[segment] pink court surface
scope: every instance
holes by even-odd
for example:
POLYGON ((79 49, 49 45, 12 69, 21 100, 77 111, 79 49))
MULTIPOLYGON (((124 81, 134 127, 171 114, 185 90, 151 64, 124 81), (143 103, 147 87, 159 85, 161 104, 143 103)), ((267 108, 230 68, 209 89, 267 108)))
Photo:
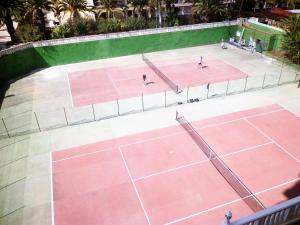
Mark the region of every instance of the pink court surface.
MULTIPOLYGON (((74 106, 81 106, 115 100, 138 96, 142 94, 151 94, 161 92, 165 90, 171 90, 169 86, 144 63, 136 66, 120 66, 104 68, 92 70, 74 72, 69 74, 70 87, 74 106), (147 75, 147 81, 152 83, 145 86, 142 78, 143 73, 147 75)), ((169 61, 153 61, 154 64, 171 80, 181 88, 183 88, 224 81, 244 78, 248 75, 238 69, 217 58, 211 56, 203 59, 203 65, 207 67, 202 69, 202 68, 198 66, 198 61, 195 59, 188 58, 169 61)))
MULTIPOLYGON (((161 225, 165 224, 188 225, 218 225, 224 217, 225 210, 233 210, 233 220, 253 213, 250 209, 212 165, 190 136, 180 125, 138 134, 59 151, 53 152, 52 156, 54 220, 56 225, 161 225)), ((272 206, 300 194, 295 191, 295 186, 299 184, 300 158, 299 146, 300 118, 276 104, 263 107, 234 113, 194 122, 192 123, 203 137, 216 152, 266 207, 272 206)))

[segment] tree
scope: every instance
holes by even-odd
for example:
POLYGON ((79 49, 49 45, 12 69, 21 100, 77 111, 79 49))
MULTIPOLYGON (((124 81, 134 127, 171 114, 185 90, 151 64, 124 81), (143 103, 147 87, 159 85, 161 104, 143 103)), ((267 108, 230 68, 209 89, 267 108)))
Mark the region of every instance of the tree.
POLYGON ((20 0, 0 0, 0 18, 6 26, 8 32, 10 36, 12 42, 15 43, 17 42, 17 39, 15 35, 15 30, 12 17, 14 16, 15 17, 18 13, 21 8, 22 4, 21 4, 20 0))
POLYGON ((61 5, 61 10, 65 12, 70 12, 71 16, 71 20, 78 19, 80 18, 80 12, 91 11, 87 8, 87 4, 86 0, 61 0, 60 7, 61 5))
POLYGON ((61 12, 63 12, 63 10, 62 6, 60 2, 62 0, 52 0, 52 9, 54 12, 56 18, 58 19, 59 23, 60 25, 61 23, 61 12))
POLYGON ((48 36, 46 32, 46 26, 45 13, 48 11, 53 10, 53 6, 51 1, 49 0, 25 0, 24 3, 24 20, 30 24, 35 25, 37 25, 40 29, 42 33, 44 33, 46 37, 48 36))
POLYGON ((282 47, 285 52, 286 57, 294 63, 300 65, 300 15, 295 15, 287 18, 283 20, 282 21, 283 26, 282 26, 285 31, 285 32, 282 43, 282 47))
POLYGON ((199 18, 201 22, 208 22, 225 20, 229 18, 230 16, 228 9, 222 4, 220 0, 193 0, 193 12, 200 16, 199 17, 199 18))
MULTIPOLYGON (((148 4, 150 9, 151 10, 155 11, 155 15, 158 20, 159 27, 163 26, 162 25, 162 17, 161 13, 162 9, 162 0, 149 0, 148 4)), ((151 15, 151 12, 150 13, 151 15)))
MULTIPOLYGON (((98 11, 98 15, 100 15, 104 12, 102 11, 106 12, 106 17, 109 18, 114 17, 113 12, 117 6, 117 0, 99 0, 99 6, 97 7, 98 11)), ((120 10, 122 10, 121 8, 120 10)))
POLYGON ((131 0, 130 2, 133 7, 134 7, 134 12, 136 9, 138 17, 142 17, 141 16, 143 13, 143 8, 148 4, 148 0, 131 0))

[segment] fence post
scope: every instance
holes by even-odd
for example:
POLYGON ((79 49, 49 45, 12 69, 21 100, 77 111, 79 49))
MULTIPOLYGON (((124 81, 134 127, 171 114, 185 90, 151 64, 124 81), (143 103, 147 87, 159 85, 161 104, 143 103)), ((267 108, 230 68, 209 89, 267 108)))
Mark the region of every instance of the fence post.
POLYGON ((281 77, 283 69, 284 63, 283 61, 282 64, 280 73, 280 77, 281 77))
POLYGON ((247 86, 248 76, 247 76, 245 80, 244 93, 246 90, 247 86))
POLYGON ((189 100, 189 86, 187 89, 187 98, 186 102, 188 103, 189 102, 188 98, 189 100))
POLYGON ((65 107, 62 109, 64 109, 64 113, 67 125, 69 125, 66 113, 65 107))
POLYGON ((165 89, 165 100, 164 98, 165 102, 165 108, 167 105, 167 101, 166 96, 167 98, 166 91, 165 89))
POLYGON ((119 101, 117 97, 117 106, 118 116, 120 116, 119 105, 119 101))
POLYGON ((8 137, 10 138, 10 137, 7 127, 3 118, 2 117, 2 121, 5 129, 8 137))
POLYGON ((144 113, 144 103, 143 92, 142 94, 142 109, 144 113))
POLYGON ((264 75, 262 86, 262 90, 264 87, 265 80, 266 76, 266 72, 264 75))
POLYGON ((94 120, 95 122, 96 120, 94 107, 94 104, 92 104, 92 109, 94 120))
POLYGON ((227 81, 226 94, 224 95, 227 95, 229 86, 229 80, 227 81))
POLYGON ((41 132, 40 124, 39 124, 36 112, 34 112, 35 117, 38 127, 39 131, 41 132))
POLYGON ((294 81, 297 81, 298 73, 299 75, 300 68, 298 68, 297 70, 296 68, 296 72, 295 75, 296 73, 294 81))
POLYGON ((208 84, 207 89, 207 100, 209 96, 209 89, 210 89, 208 84))
POLYGON ((279 86, 280 84, 282 73, 280 73, 280 74, 277 85, 279 86))

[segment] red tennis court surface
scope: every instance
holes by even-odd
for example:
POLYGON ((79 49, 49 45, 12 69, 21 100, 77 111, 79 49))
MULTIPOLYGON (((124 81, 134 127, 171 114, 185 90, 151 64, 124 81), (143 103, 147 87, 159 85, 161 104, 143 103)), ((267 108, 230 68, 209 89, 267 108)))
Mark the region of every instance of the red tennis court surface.
MULTIPOLYGON (((142 94, 151 94, 161 92, 165 90, 171 90, 169 86, 144 63, 139 66, 134 66, 128 67, 126 66, 103 68, 95 70, 82 71, 74 72, 69 74, 70 88, 74 106, 78 106, 89 105, 97 103, 132 97, 139 96, 142 94), (145 86, 142 77, 143 73, 147 75, 147 80, 154 83, 145 86)), ((203 69, 199 68, 198 63, 195 59, 184 59, 173 61, 153 61, 154 64, 170 79, 181 88, 203 85, 203 84, 219 82, 229 80, 245 78, 247 75, 241 71, 219 59, 212 57, 203 58, 203 64, 208 67, 203 69)))
MULTIPOLYGON (((54 216, 55 225, 152 225, 173 224, 204 225, 218 225, 223 218, 225 210, 233 210, 234 219, 253 213, 250 209, 212 165, 190 136, 180 125, 152 131, 73 148, 52 153, 54 216)), ((273 105, 265 107, 229 114, 192 123, 209 144, 223 159, 265 206, 269 207, 280 202, 299 195, 300 190, 295 188, 299 183, 300 161, 300 153, 299 148, 300 118, 277 105, 273 105)))

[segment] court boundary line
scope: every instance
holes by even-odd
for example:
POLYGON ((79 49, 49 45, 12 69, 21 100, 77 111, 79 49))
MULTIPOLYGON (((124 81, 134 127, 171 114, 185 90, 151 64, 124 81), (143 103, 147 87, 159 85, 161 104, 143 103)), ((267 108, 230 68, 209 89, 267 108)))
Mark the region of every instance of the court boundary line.
POLYGON ((114 81, 109 74, 106 73, 106 75, 112 84, 114 88, 117 93, 118 97, 120 95, 119 90, 116 85, 114 81))
POLYGON ((272 138, 264 132, 259 128, 252 123, 252 122, 245 118, 244 120, 254 128, 265 137, 270 140, 273 141, 276 146, 283 151, 299 164, 300 164, 300 160, 298 159, 292 154, 283 147, 272 138))
MULTIPOLYGON (((182 134, 187 133, 186 131, 180 131, 170 134, 166 135, 162 135, 158 137, 150 138, 148 138, 134 142, 128 143, 129 144, 124 144, 114 147, 110 147, 100 150, 82 154, 76 155, 69 157, 64 158, 62 159, 52 161, 54 162, 64 161, 66 160, 75 158, 80 157, 82 157, 86 155, 95 154, 102 151, 107 151, 115 149, 113 148, 123 147, 121 148, 126 147, 137 144, 144 143, 169 137, 170 137, 182 134)), ((249 116, 238 118, 239 119, 230 120, 218 123, 214 123, 200 127, 196 127, 196 130, 204 129, 212 127, 217 127, 217 126, 242 120, 245 118, 253 118, 265 115, 282 111, 289 111, 285 109, 277 109, 268 112, 260 113, 249 116)), ((57 152, 63 151, 67 151, 69 149, 62 149, 57 152)), ((94 144, 99 143, 97 142, 95 143, 91 143, 94 144)), ((224 115, 219 115, 222 116, 224 115)))
MULTIPOLYGON (((218 123, 214 123, 207 125, 199 127, 195 127, 197 128, 195 130, 199 131, 199 130, 208 128, 213 127, 215 127, 226 124, 239 121, 244 119, 245 118, 252 118, 257 117, 268 114, 275 113, 280 111, 284 111, 286 109, 276 109, 278 110, 273 110, 269 112, 258 114, 256 115, 246 116, 236 119, 226 121, 218 123)), ((122 145, 119 146, 124 147, 147 142, 154 140, 161 139, 163 138, 177 135, 187 133, 186 131, 179 131, 171 134, 166 135, 162 135, 158 137, 152 138, 150 138, 134 142, 122 145)), ((221 116, 223 116, 222 114, 221 116)), ((219 117, 218 115, 217 117, 219 117)), ((206 119, 208 119, 207 117, 206 119)))
POLYGON ((67 70, 66 74, 67 82, 70 96, 71 104, 72 108, 74 108, 74 101, 73 97, 70 83, 69 73, 67 70))
POLYGON ((50 152, 50 157, 49 155, 50 161, 50 183, 51 187, 50 185, 51 198, 50 202, 51 206, 51 221, 52 219, 51 225, 54 225, 55 223, 54 218, 55 220, 54 215, 54 198, 53 183, 53 175, 52 160, 52 152, 50 152))
MULTIPOLYGON (((207 212, 209 212, 227 205, 229 205, 233 203, 241 201, 246 198, 251 197, 249 196, 245 196, 247 197, 237 199, 226 203, 225 204, 221 204, 211 208, 192 214, 191 214, 188 216, 180 218, 164 224, 165 225, 169 225, 183 221, 189 219, 207 212)), ((297 178, 290 180, 271 187, 255 193, 252 194, 257 195, 259 195, 271 190, 278 188, 287 184, 292 183, 296 181, 300 180, 300 178, 297 178)))
MULTIPOLYGON (((138 181, 150 178, 151 177, 155 176, 172 172, 182 169, 198 165, 210 161, 209 159, 203 159, 205 160, 201 160, 191 163, 176 167, 169 169, 163 170, 159 172, 154 173, 136 178, 134 180, 135 182, 138 181)), ((245 148, 232 152, 225 154, 219 155, 220 158, 223 159, 228 157, 232 155, 238 154, 240 153, 257 149, 263 146, 274 144, 273 142, 269 141, 269 142, 245 148)))
POLYGON ((287 111, 288 111, 292 114, 298 118, 299 116, 300 118, 300 114, 297 113, 293 110, 288 109, 287 107, 279 103, 277 104, 279 105, 287 111))
POLYGON ((147 221, 149 225, 151 225, 151 223, 147 212, 145 208, 143 203, 136 186, 134 180, 133 182, 132 176, 128 167, 122 151, 121 148, 118 148, 119 152, 121 155, 123 162, 124 166, 125 164, 126 170, 129 176, 134 189, 136 193, 136 194, 141 206, 147 221))
MULTIPOLYGON (((114 146, 116 147, 111 147, 100 150, 95 151, 87 153, 78 154, 73 156, 68 157, 56 160, 53 160, 53 163, 55 163, 59 162, 73 159, 82 157, 90 155, 95 154, 102 152, 116 150, 118 149, 118 146, 114 146)), ((65 150, 60 150, 63 151, 65 150)))

